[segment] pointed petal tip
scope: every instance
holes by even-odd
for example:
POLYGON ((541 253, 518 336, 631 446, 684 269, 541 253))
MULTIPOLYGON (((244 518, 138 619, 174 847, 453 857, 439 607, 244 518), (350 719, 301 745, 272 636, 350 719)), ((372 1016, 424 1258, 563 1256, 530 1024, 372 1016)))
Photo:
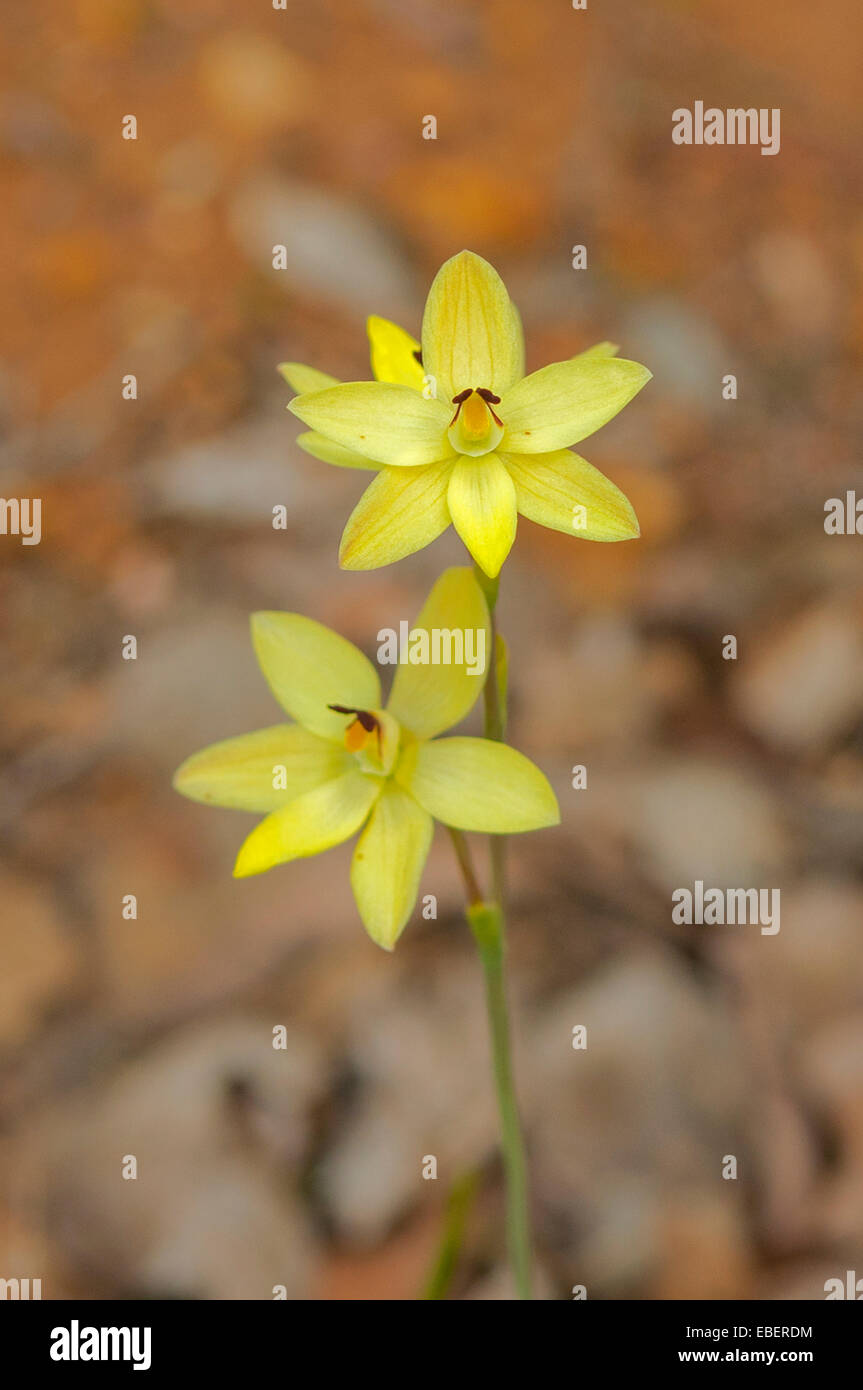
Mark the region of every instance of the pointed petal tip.
POLYGON ((338 379, 330 374, 322 371, 307 364, 291 361, 279 363, 276 369, 292 390, 298 394, 308 394, 339 384, 338 379))
POLYGON ((357 902, 357 908, 364 930, 372 943, 388 954, 392 955, 407 923, 402 924, 395 933, 391 934, 391 928, 382 929, 381 924, 371 919, 367 920, 366 916, 357 902))
POLYGON ((537 802, 537 808, 532 824, 526 827, 529 830, 541 830, 555 827, 561 823, 561 814, 558 799, 550 783, 543 773, 541 774, 543 786, 541 796, 537 802))
POLYGON ((272 864, 262 863, 259 849, 255 849, 258 839, 259 828, 266 822, 260 821, 241 844, 236 855, 232 871, 232 878, 241 879, 253 876, 271 868, 272 864))
POLYGON ((288 610, 255 610, 250 615, 250 622, 255 625, 259 624, 265 624, 275 621, 279 621, 287 617, 300 618, 305 616, 288 610))
POLYGON ((638 384, 635 389, 635 394, 652 379, 653 373, 643 364, 632 359, 615 357, 615 361, 631 370, 632 376, 634 380, 638 380, 638 384))
POLYGON ((538 830, 555 827, 561 823, 561 815, 558 801, 556 796, 549 784, 547 784, 548 796, 548 805, 547 810, 543 818, 538 820, 533 828, 538 830))
POLYGON ((466 247, 455 253, 441 264, 438 273, 447 266, 454 266, 473 263, 482 266, 488 266, 497 273, 491 262, 478 253, 466 247))
POLYGON ((302 373, 307 370, 303 365, 290 361, 284 361, 276 365, 276 371, 286 383, 296 394, 300 394, 302 388, 296 383, 294 373, 302 373))
POLYGON ((273 610, 259 610, 249 614, 249 621, 250 633, 253 647, 256 651, 258 640, 264 639, 275 630, 277 632, 282 621, 286 618, 297 617, 296 614, 273 610))
POLYGON ((232 872, 232 877, 236 879, 241 879, 253 876, 263 870, 250 866, 247 857, 244 855, 242 847, 237 856, 232 872))
POLYGON ((629 528, 620 537, 621 540, 631 540, 640 538, 641 534, 641 530, 639 520, 631 503, 627 497, 623 495, 628 506, 628 513, 627 520, 629 524, 629 528))
POLYGON ((490 562, 481 558, 472 552, 470 552, 477 566, 487 578, 492 579, 498 578, 505 562, 506 557, 498 562, 490 562))
POLYGON ((174 772, 171 782, 172 789, 179 794, 191 800, 198 800, 195 790, 195 764, 200 758, 200 753, 195 753, 188 756, 174 772))
POLYGON ((641 538, 641 531, 637 519, 633 519, 629 529, 623 528, 616 534, 589 538, 600 542, 615 543, 627 542, 641 538))
POLYGON ((396 941, 389 943, 371 934, 367 927, 366 929, 373 943, 389 954, 393 953, 395 949, 396 941))
POLYGON ((364 563, 362 557, 356 556, 356 546, 350 542, 340 544, 338 559, 339 568, 345 571, 354 572, 361 572, 370 568, 375 568, 364 563))

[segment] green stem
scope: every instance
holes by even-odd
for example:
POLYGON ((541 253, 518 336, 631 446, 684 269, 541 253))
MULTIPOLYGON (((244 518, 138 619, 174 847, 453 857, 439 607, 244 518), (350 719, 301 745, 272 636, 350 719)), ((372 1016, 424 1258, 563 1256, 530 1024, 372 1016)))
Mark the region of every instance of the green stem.
POLYGON ((453 1281, 469 1215, 475 1199, 479 1183, 479 1174, 473 1170, 456 1179, 449 1193, 443 1234, 422 1296, 424 1300, 441 1300, 445 1299, 453 1281))
POLYGON ((479 949, 485 977, 486 998, 491 1037, 493 1065, 501 1125, 501 1142, 506 1182, 506 1216, 508 1249, 519 1299, 532 1300, 531 1249, 526 1160, 514 1085, 505 981, 505 954, 503 914, 497 904, 478 904, 468 909, 468 920, 479 949))
MULTIPOLYGON (((516 1097, 512 1063, 505 972, 505 837, 493 835, 489 836, 494 902, 472 902, 466 914, 479 949, 484 972, 494 1071, 501 1125, 501 1140, 506 1182, 507 1242, 518 1294, 521 1299, 532 1299, 532 1260, 526 1158, 516 1097)), ((491 652, 489 668, 484 688, 484 737, 497 741, 504 740, 506 725, 505 704, 501 697, 496 609, 499 580, 490 578, 476 565, 475 574, 487 600, 491 621, 491 652)))
POLYGON ((453 844, 456 856, 464 881, 469 907, 481 905, 483 901, 483 896, 474 869, 469 846, 463 832, 453 827, 447 827, 453 844))
MULTIPOLYGON (((489 669, 484 687, 484 737, 496 741, 503 741, 506 730, 506 715, 502 700, 499 667, 499 645, 496 606, 500 581, 491 579, 475 564, 474 572, 487 600, 491 623, 490 638, 491 652, 489 669)), ((491 835, 489 841, 494 898, 505 911, 506 904, 505 859, 506 838, 499 835, 491 835)))

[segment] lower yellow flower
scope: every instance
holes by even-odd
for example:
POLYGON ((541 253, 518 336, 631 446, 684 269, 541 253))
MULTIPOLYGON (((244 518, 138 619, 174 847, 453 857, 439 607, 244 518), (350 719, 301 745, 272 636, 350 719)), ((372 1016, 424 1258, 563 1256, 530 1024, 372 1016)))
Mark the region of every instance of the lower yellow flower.
MULTIPOLYGON (((265 815, 239 850, 233 874, 242 878, 333 847, 361 830, 352 861, 351 884, 362 921, 373 940, 390 950, 412 913, 436 821, 462 830, 506 834, 541 828, 559 821, 557 799, 543 774, 524 756, 508 746, 473 737, 437 737, 465 717, 482 691, 483 675, 464 661, 430 666, 399 664, 387 705, 382 707, 379 673, 365 655, 344 638, 306 616, 265 611, 252 616, 252 636, 257 659, 275 697, 294 721, 219 742, 186 759, 174 778, 175 789, 194 800, 265 815)), ((485 598, 471 569, 451 568, 436 582, 415 624, 414 631, 482 631, 487 653, 491 630, 485 598)))
POLYGON ((283 364, 280 371, 298 394, 288 408, 310 428, 297 441, 316 458, 343 466, 378 470, 346 524, 339 558, 344 569, 375 569, 419 550, 453 524, 473 558, 488 576, 497 576, 514 542, 519 514, 538 524, 588 540, 615 541, 638 537, 640 527, 630 502, 612 482, 570 447, 594 433, 625 407, 652 376, 641 364, 616 357, 617 348, 609 342, 525 376, 521 320, 498 273, 482 258, 465 250, 442 265, 431 287, 423 316, 422 346, 401 328, 375 317, 368 321, 375 381, 347 383, 299 364, 283 364))

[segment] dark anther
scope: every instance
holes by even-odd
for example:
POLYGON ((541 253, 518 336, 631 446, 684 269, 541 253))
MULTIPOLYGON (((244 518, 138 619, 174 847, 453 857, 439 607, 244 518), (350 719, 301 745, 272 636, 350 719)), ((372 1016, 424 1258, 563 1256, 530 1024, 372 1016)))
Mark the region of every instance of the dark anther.
POLYGON ((492 406, 500 403, 501 398, 493 393, 489 388, 478 388, 477 393, 486 403, 489 407, 490 412, 498 426, 503 427, 503 423, 494 410, 492 406))
POLYGON ((461 407, 464 402, 472 393, 473 388, 466 388, 452 398, 452 402, 457 408, 453 417, 450 423, 451 427, 457 421, 461 407))
POLYGON ((412 354, 414 358, 420 366, 423 366, 423 358, 421 349, 415 349, 412 354))
POLYGON ((353 714, 366 732, 371 732, 378 727, 378 721, 374 715, 369 712, 333 704, 329 704, 328 708, 333 711, 344 715, 353 714))

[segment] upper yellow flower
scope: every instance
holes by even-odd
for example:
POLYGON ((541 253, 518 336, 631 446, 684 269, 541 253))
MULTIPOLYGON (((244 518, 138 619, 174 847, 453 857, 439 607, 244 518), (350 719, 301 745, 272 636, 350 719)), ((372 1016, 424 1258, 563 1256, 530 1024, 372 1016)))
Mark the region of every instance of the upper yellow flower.
POLYGON ((311 454, 342 466, 380 469, 350 517, 341 542, 340 563, 347 569, 369 569, 388 564, 427 545, 452 523, 474 559, 488 576, 496 577, 514 542, 518 513, 552 529, 599 541, 630 539, 640 533, 631 503, 611 481, 569 448, 601 427, 627 404, 652 375, 643 365, 615 357, 615 345, 604 343, 525 377, 523 336, 518 314, 495 268, 474 253, 465 250, 442 265, 431 287, 423 316, 422 347, 403 330, 380 319, 368 320, 375 382, 344 383, 300 364, 283 364, 280 370, 299 395, 288 406, 311 429, 299 441, 311 454))
MULTIPOLYGON (((241 846, 233 874, 241 878, 340 844, 365 825, 354 852, 350 880, 362 920, 373 940, 391 950, 412 912, 435 820, 462 830, 508 834, 556 824, 560 817, 554 792, 543 775, 526 757, 504 744, 474 737, 436 737, 466 716, 483 688, 485 674, 466 661, 435 665, 399 664, 385 709, 378 673, 366 656, 344 638, 305 616, 265 611, 252 616, 252 636, 257 659, 275 697, 294 721, 214 744, 186 760, 175 775, 174 788, 191 799, 266 815, 241 846)), ((470 568, 452 568, 437 579, 413 631, 450 633, 471 629, 484 634, 481 652, 489 651, 490 621, 485 598, 470 568)))

